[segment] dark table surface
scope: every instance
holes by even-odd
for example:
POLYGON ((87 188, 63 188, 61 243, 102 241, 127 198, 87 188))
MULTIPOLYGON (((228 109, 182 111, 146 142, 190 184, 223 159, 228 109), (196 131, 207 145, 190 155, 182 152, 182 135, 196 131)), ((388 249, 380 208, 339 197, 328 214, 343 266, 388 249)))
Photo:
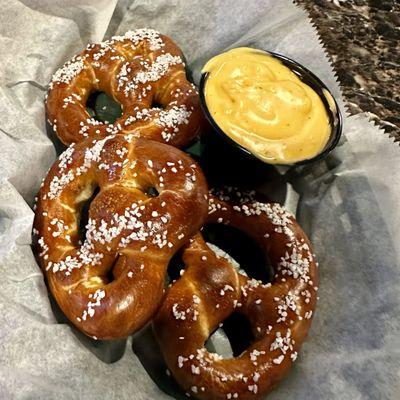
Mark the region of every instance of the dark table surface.
POLYGON ((400 0, 296 0, 298 4, 302 6, 308 11, 316 26, 337 72, 348 107, 348 111, 353 114, 361 112, 366 112, 388 132, 400 141, 400 0))

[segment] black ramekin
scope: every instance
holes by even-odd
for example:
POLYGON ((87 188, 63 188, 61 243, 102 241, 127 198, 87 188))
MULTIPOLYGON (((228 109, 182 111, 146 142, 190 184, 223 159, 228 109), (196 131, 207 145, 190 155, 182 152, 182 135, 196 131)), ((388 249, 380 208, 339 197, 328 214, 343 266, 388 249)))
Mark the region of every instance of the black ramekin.
MULTIPOLYGON (((278 59, 298 76, 300 80, 312 88, 320 97, 326 109, 331 127, 331 133, 328 141, 323 150, 317 155, 311 158, 299 161, 294 163, 282 164, 271 163, 271 165, 280 165, 291 166, 307 164, 321 159, 327 156, 337 145, 341 137, 343 122, 341 113, 335 98, 327 87, 315 74, 305 67, 292 59, 277 53, 263 50, 266 53, 278 59), (328 102, 327 93, 332 101, 328 102)), ((201 75, 199 91, 201 104, 203 110, 211 128, 225 142, 236 149, 248 159, 255 159, 265 164, 269 163, 256 157, 253 153, 239 144, 227 135, 216 123, 208 109, 205 97, 205 86, 209 73, 206 72, 201 75)))

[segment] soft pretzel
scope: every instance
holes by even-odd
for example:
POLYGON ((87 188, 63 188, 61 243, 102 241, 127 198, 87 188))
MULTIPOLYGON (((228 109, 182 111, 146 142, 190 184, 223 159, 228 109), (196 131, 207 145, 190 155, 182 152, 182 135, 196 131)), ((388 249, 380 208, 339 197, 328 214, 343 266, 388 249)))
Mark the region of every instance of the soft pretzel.
POLYGON ((98 138, 109 134, 124 133, 132 133, 138 136, 163 142, 179 147, 186 145, 199 133, 202 118, 197 91, 193 85, 186 78, 185 65, 181 51, 171 39, 151 29, 139 29, 127 32, 124 36, 114 36, 110 40, 97 44, 89 44, 86 49, 74 57, 55 73, 51 82, 46 103, 48 120, 57 135, 64 144, 80 141, 87 137, 98 138), (105 92, 122 105, 122 116, 112 124, 104 124, 90 116, 86 109, 86 103, 90 94, 98 91, 105 92), (160 104, 162 108, 153 107, 154 103, 160 104))
POLYGON ((190 157, 173 147, 157 142, 135 138, 131 135, 111 135, 101 140, 90 139, 69 147, 60 157, 50 170, 39 192, 34 225, 34 240, 40 264, 46 276, 51 291, 62 310, 75 326, 88 335, 100 339, 124 337, 143 326, 155 312, 163 295, 165 274, 169 260, 175 253, 201 226, 207 214, 207 186, 201 171, 190 157), (86 235, 81 243, 79 236, 80 215, 82 206, 92 195, 97 186, 100 190, 90 204, 86 235), (144 193, 148 187, 154 187, 160 193, 155 197, 150 197, 144 193))
POLYGON ((273 283, 264 284, 237 272, 226 259, 218 256, 208 246, 198 233, 183 253, 183 260, 187 267, 182 277, 172 285, 154 321, 154 330, 169 368, 180 385, 192 396, 199 399, 259 399, 279 382, 289 370, 309 329, 317 298, 317 267, 308 239, 293 217, 278 204, 260 203, 246 196, 233 203, 227 194, 220 193, 211 197, 207 223, 222 223, 238 228, 252 237, 267 253, 274 270, 273 283), (209 336, 233 312, 243 314, 251 324, 254 341, 249 348, 236 358, 224 359, 217 354, 208 352, 204 345, 209 336))

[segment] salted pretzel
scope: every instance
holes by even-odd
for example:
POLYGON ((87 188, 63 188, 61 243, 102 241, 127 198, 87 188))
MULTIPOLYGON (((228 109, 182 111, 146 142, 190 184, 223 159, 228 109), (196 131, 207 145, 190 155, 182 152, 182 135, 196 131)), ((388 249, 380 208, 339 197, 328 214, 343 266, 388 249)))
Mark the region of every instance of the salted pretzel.
POLYGON ((268 255, 274 271, 273 283, 264 284, 237 271, 228 260, 215 254, 204 241, 201 234, 197 234, 183 253, 183 260, 187 267, 181 278, 172 285, 154 321, 154 330, 169 368, 175 378, 188 394, 199 399, 259 399, 279 382, 289 370, 309 329, 317 298, 317 267, 308 239, 293 217, 278 204, 261 203, 247 196, 238 197, 235 202, 230 195, 221 193, 211 197, 207 223, 219 223, 238 228, 254 239, 268 255), (227 359, 206 350, 205 342, 222 321, 235 312, 240 313, 249 320, 255 340, 239 357, 227 359))
POLYGON ((46 102, 47 117, 55 132, 64 144, 80 141, 87 137, 98 138, 109 134, 124 133, 131 133, 141 137, 168 143, 179 148, 187 144, 199 133, 202 117, 196 88, 187 80, 182 52, 170 38, 151 29, 140 29, 128 32, 122 36, 116 36, 99 44, 90 44, 82 52, 75 56, 53 75, 46 102), (101 122, 91 117, 85 106, 91 93, 100 91, 106 93, 122 105, 122 116, 112 124, 101 122), (156 102, 161 108, 153 106, 156 102))
POLYGON ((34 241, 40 264, 46 276, 51 291, 61 309, 74 325, 86 334, 98 339, 109 339, 127 336, 144 325, 155 312, 163 295, 166 270, 169 260, 182 245, 201 227, 207 214, 207 186, 201 171, 191 158, 176 148, 154 141, 135 138, 131 135, 112 135, 100 140, 89 139, 69 147, 60 157, 50 170, 39 192, 34 225, 34 241), (90 204, 86 235, 80 240, 79 231, 82 206, 93 194, 97 186, 99 191, 90 204), (150 186, 158 191, 157 197, 150 197, 146 191, 150 186))

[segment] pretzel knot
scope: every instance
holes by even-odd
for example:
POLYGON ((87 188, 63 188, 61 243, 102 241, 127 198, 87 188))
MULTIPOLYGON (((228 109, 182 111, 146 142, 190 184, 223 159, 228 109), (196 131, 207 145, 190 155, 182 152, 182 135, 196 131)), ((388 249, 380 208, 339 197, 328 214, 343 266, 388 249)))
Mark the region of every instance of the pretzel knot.
POLYGON ((86 49, 74 57, 55 73, 51 82, 46 105, 48 120, 61 141, 65 144, 82 141, 85 137, 96 138, 111 134, 122 133, 132 133, 138 136, 163 142, 179 147, 186 145, 199 133, 202 117, 196 88, 186 78, 185 66, 182 53, 176 44, 169 38, 151 29, 139 29, 127 32, 124 36, 114 36, 110 40, 97 44, 89 44, 86 49), (112 124, 101 122, 91 117, 85 106, 91 93, 99 91, 105 92, 122 106, 122 116, 112 124), (153 107, 154 103, 160 104, 162 108, 153 107))
POLYGON ((182 254, 187 268, 182 277, 170 288, 154 322, 154 330, 169 368, 176 379, 189 394, 200 399, 253 399, 260 398, 277 384, 289 370, 309 329, 317 298, 317 267, 308 239, 292 216, 277 204, 261 203, 245 196, 235 203, 225 194, 211 197, 207 223, 220 223, 239 228, 255 240, 267 253, 274 271, 273 283, 264 284, 237 271, 226 258, 216 255, 198 233, 182 254), (205 343, 209 336, 233 312, 239 313, 247 318, 251 326, 254 340, 249 348, 236 358, 224 359, 219 355, 206 350, 205 343))
POLYGON ((165 274, 169 260, 174 254, 201 226, 207 214, 207 186, 201 171, 191 158, 175 148, 158 142, 134 138, 130 135, 112 135, 100 140, 87 140, 68 148, 50 170, 40 190, 34 225, 34 234, 39 262, 46 275, 51 292, 67 317, 83 332, 98 339, 107 339, 127 336, 144 325, 155 312, 163 295, 165 274), (86 235, 81 242, 79 233, 82 205, 91 198, 97 187, 99 191, 90 204, 86 235), (148 187, 153 187, 159 192, 157 197, 149 197, 145 192, 148 187))

